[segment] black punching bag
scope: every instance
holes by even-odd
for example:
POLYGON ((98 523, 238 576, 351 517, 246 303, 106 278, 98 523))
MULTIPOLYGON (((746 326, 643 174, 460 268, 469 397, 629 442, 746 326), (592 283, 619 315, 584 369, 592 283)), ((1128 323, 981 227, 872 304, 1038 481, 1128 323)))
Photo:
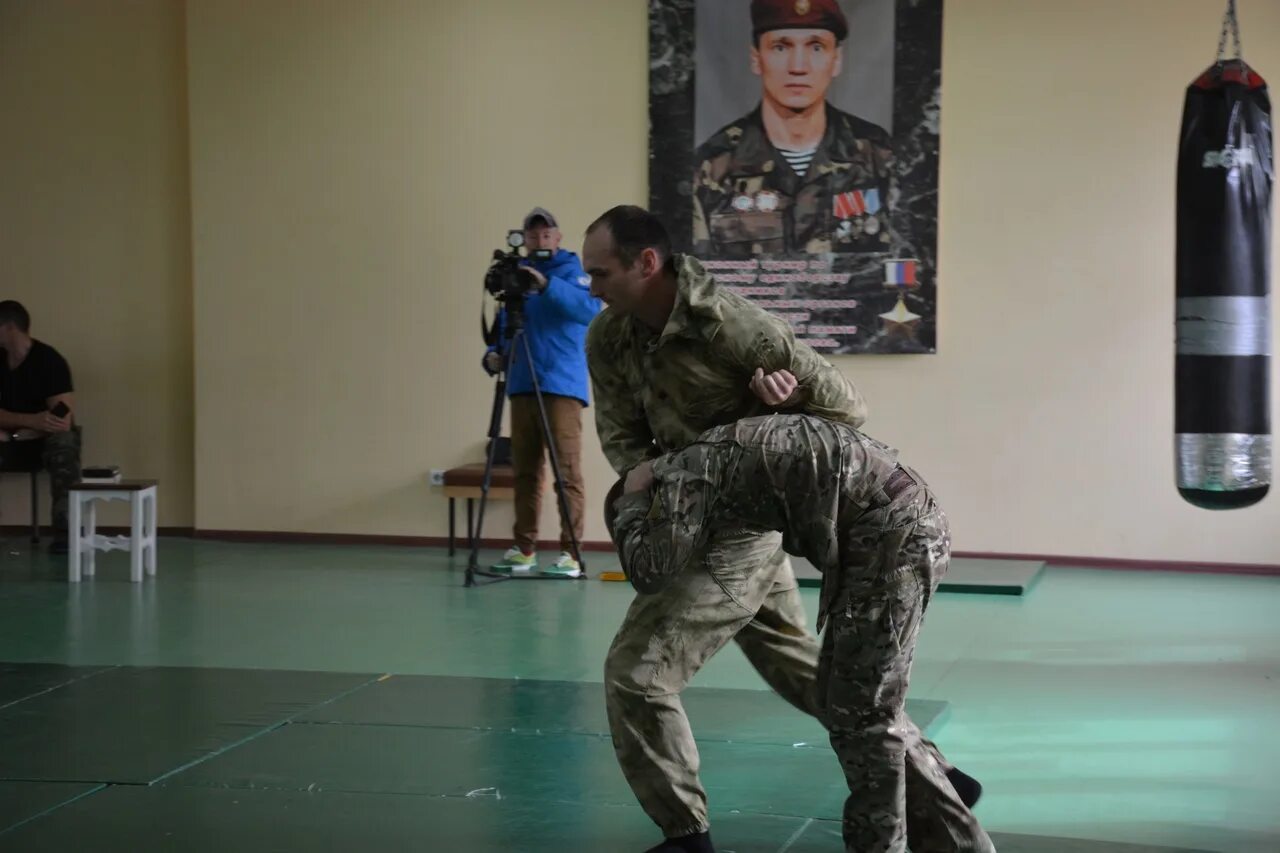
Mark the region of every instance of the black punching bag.
POLYGON ((1217 62, 1186 91, 1177 173, 1176 329, 1177 333, 1175 426, 1177 485, 1181 496, 1196 506, 1211 509, 1242 508, 1259 502, 1268 492, 1271 476, 1271 436, 1269 411, 1270 309, 1270 198, 1274 175, 1270 107, 1265 81, 1240 59, 1223 61, 1228 24, 1235 29, 1235 6, 1230 0, 1217 62))

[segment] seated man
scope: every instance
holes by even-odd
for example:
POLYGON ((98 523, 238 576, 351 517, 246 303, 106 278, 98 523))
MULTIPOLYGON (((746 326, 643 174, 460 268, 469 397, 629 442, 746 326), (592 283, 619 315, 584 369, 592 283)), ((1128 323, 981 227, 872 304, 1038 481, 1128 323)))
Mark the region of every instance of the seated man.
POLYGON ((73 390, 70 369, 65 359, 52 347, 30 337, 30 315, 20 303, 11 300, 0 302, 0 467, 29 467, 38 462, 48 471, 51 482, 53 539, 51 553, 66 554, 68 546, 68 489, 80 476, 81 429, 75 425, 73 390))
POLYGON ((721 532, 751 528, 780 531, 787 553, 808 558, 823 574, 817 630, 827 623, 819 665, 819 691, 832 742, 852 793, 845 804, 843 831, 847 851, 862 853, 903 853, 907 849, 937 851, 993 851, 991 841, 957 793, 904 708, 914 648, 925 610, 950 561, 948 522, 922 478, 897 462, 897 452, 846 425, 806 415, 775 414, 746 419, 706 431, 691 445, 638 466, 628 474, 622 495, 610 508, 609 526, 627 575, 639 593, 657 593, 721 532))

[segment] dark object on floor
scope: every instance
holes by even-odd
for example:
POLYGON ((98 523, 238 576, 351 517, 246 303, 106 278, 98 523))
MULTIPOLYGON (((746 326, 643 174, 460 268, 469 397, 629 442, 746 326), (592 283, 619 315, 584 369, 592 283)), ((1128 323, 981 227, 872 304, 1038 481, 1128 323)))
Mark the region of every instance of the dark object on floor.
MULTIPOLYGON (((954 558, 946 575, 939 584, 938 592, 1010 596, 1022 596, 1028 594, 1045 570, 1045 562, 1037 560, 986 559, 982 558, 954 558)), ((800 587, 821 587, 821 574, 806 561, 796 558, 793 562, 800 587)))
POLYGON ((979 782, 958 769, 953 767, 947 774, 948 779, 958 795, 966 807, 972 809, 981 797, 983 789, 979 782))
POLYGON ((667 840, 649 850, 645 853, 714 853, 714 848, 712 844, 709 832, 704 832, 667 840))

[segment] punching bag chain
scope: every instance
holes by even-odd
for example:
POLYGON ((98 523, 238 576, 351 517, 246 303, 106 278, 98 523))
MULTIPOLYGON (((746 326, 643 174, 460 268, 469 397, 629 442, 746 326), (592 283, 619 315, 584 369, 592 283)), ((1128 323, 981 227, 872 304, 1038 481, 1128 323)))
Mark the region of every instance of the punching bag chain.
POLYGON ((1243 63, 1243 59, 1236 10, 1236 0, 1228 0, 1227 7, 1224 14, 1217 54, 1217 62, 1220 66, 1225 61, 1226 43, 1229 29, 1233 38, 1235 49, 1235 57, 1243 63))

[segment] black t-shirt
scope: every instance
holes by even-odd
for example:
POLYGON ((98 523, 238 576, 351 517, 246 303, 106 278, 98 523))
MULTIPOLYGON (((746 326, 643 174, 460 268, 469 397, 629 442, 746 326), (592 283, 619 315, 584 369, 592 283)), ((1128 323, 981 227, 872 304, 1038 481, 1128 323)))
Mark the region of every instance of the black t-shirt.
POLYGON ((68 363, 54 348, 34 339, 31 348, 24 360, 14 369, 9 369, 7 352, 0 348, 0 409, 14 413, 31 414, 48 410, 47 400, 51 397, 73 391, 71 373, 68 363))

